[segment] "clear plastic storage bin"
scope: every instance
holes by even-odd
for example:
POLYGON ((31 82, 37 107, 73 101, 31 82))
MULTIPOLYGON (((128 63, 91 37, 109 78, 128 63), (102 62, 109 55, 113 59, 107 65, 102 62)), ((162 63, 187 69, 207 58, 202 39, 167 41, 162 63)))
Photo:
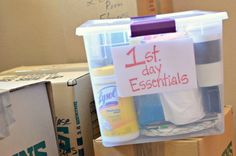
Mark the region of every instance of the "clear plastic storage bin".
POLYGON ((222 21, 228 18, 226 12, 187 11, 185 12, 174 13, 152 16, 120 19, 92 20, 85 23, 76 29, 76 35, 83 36, 88 60, 99 123, 103 144, 107 147, 127 144, 131 144, 179 139, 191 137, 221 134, 224 130, 223 101, 223 63, 222 40, 222 21))

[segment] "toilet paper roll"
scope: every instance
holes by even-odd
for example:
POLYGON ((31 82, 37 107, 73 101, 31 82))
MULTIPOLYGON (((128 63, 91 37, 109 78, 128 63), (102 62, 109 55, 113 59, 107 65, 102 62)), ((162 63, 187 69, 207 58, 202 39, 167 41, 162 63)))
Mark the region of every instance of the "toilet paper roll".
POLYGON ((223 84, 223 74, 222 67, 222 63, 221 61, 219 62, 212 63, 208 64, 204 64, 198 65, 196 67, 197 72, 197 76, 198 86, 201 87, 217 86, 218 85, 223 84))
POLYGON ((199 90, 200 89, 193 89, 191 90, 181 91, 177 92, 173 92, 160 94, 160 96, 164 112, 165 118, 166 121, 170 121, 176 125, 180 125, 187 124, 197 121, 201 119, 205 116, 204 109, 201 100, 201 94, 199 90))

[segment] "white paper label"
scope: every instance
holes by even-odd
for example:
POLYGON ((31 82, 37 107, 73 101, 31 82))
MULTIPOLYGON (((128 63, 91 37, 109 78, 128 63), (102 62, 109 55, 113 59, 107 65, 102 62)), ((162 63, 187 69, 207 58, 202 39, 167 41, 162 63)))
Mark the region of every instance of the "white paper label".
POLYGON ((127 46, 115 47, 112 50, 112 55, 114 63, 115 69, 115 74, 118 91, 119 96, 124 97, 166 92, 197 88, 196 70, 194 52, 193 46, 193 42, 191 38, 182 38, 182 39, 163 41, 152 43, 132 45, 127 46))

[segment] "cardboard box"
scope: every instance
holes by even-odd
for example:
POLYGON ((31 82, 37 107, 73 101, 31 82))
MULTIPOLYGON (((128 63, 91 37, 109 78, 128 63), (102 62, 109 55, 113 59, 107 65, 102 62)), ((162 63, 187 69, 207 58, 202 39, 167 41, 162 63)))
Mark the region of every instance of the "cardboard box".
POLYGON ((58 73, 58 75, 63 77, 51 80, 52 84, 53 97, 54 101, 55 113, 57 119, 56 123, 59 142, 60 153, 63 155, 66 154, 73 155, 75 154, 83 156, 82 152, 87 156, 93 156, 93 146, 92 141, 96 136, 100 134, 98 130, 97 132, 96 130, 98 126, 96 113, 91 85, 89 73, 85 72, 66 72, 64 73, 58 73), (66 140, 69 140, 67 145, 66 140))
POLYGON ((166 142, 152 143, 143 144, 129 145, 110 148, 105 148, 102 144, 100 137, 94 141, 95 156, 104 156, 108 155, 117 156, 170 156, 232 156, 235 152, 235 144, 233 140, 233 112, 231 106, 226 106, 224 110, 225 116, 225 130, 224 134, 215 136, 211 136, 200 138, 192 138, 184 140, 179 140, 166 142))
POLYGON ((24 65, 33 65, 52 64, 65 63, 86 62, 86 57, 82 39, 82 37, 80 38, 75 35, 75 29, 81 24, 90 19, 109 18, 120 18, 141 15, 147 15, 159 13, 156 9, 160 8, 162 13, 164 13, 163 9, 170 5, 169 0, 109 0, 50 0, 42 0, 33 2, 29 0, 21 0, 21 2, 15 1, 14 2, 8 1, 0 1, 0 20, 1 18, 0 27, 0 60, 1 62, 0 71, 24 65))
POLYGON ((173 8, 172 4, 172 0, 137 0, 138 14, 139 16, 152 15, 159 14, 168 13, 172 12, 173 8))
POLYGON ((53 66, 55 70, 50 70, 51 73, 43 72, 39 69, 52 69, 50 68, 44 68, 48 66, 34 66, 22 67, 16 68, 7 72, 0 77, 0 81, 29 81, 34 80, 41 81, 46 80, 51 82, 52 89, 52 93, 54 105, 53 105, 55 113, 56 119, 56 124, 58 140, 59 147, 61 155, 66 155, 93 156, 93 139, 98 137, 100 134, 97 117, 93 96, 89 73, 87 71, 83 71, 79 72, 77 71, 71 72, 70 69, 78 69, 78 66, 74 65, 68 65, 63 67, 63 65, 58 66, 53 66), (70 72, 57 72, 60 71, 66 71, 68 68, 70 72), (25 71, 23 72, 17 72, 19 71, 25 71))
POLYGON ((5 156, 39 155, 43 155, 58 156, 58 149, 56 139, 55 131, 53 123, 50 106, 50 100, 48 94, 47 94, 49 90, 48 85, 44 82, 33 84, 35 83, 29 82, 16 82, 12 83, 4 82, 0 82, 0 87, 1 91, 0 96, 1 100, 4 104, 12 110, 8 112, 13 117, 12 121, 8 128, 10 134, 0 139, 0 155, 5 156))
POLYGON ((8 70, 1 72, 0 71, 0 75, 4 75, 8 74, 8 75, 12 74, 23 75, 30 73, 41 74, 47 74, 60 72, 79 71, 88 71, 88 63, 83 62, 85 63, 81 63, 63 64, 54 64, 50 65, 32 66, 22 66, 18 67, 8 70))

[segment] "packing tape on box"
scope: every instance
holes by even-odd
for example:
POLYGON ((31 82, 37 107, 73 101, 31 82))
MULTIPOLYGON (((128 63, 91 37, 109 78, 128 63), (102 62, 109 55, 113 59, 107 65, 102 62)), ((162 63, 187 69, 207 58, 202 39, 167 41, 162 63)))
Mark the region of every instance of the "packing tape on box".
POLYGON ((196 66, 197 74, 198 86, 201 87, 206 87, 215 86, 219 85, 223 83, 223 75, 222 66, 223 66, 221 61, 217 62, 208 64, 204 64, 198 65, 196 66))

